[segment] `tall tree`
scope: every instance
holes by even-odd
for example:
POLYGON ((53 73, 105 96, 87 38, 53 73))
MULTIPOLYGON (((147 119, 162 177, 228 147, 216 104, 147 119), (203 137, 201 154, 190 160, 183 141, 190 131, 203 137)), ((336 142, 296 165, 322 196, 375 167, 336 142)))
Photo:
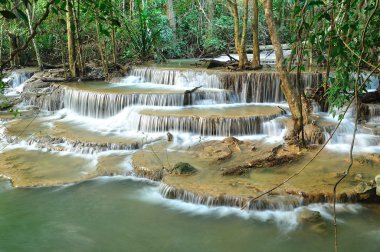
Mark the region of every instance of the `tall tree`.
MULTIPOLYGON (((84 63, 82 44, 81 34, 80 29, 81 31, 80 13, 81 14, 80 10, 81 0, 76 0, 77 4, 78 5, 73 5, 73 16, 75 29, 75 43, 77 51, 77 57, 76 62, 78 66, 79 70, 79 73, 80 77, 83 77, 85 69, 85 61, 84 63)), ((75 0, 73 2, 73 4, 74 4, 75 0)))
POLYGON ((176 21, 174 9, 173 2, 173 0, 168 0, 167 3, 167 14, 170 26, 175 34, 176 32, 176 21))
POLYGON ((73 6, 71 0, 66 0, 66 18, 67 34, 68 60, 70 73, 72 77, 76 77, 77 76, 76 69, 76 62, 75 41, 73 23, 73 6))
POLYGON ((302 105, 299 91, 296 86, 291 83, 288 72, 284 65, 284 59, 282 47, 277 33, 277 28, 275 22, 273 11, 273 0, 263 0, 263 5, 267 24, 270 36, 275 53, 276 59, 276 69, 278 73, 281 80, 281 87, 284 94, 289 105, 289 108, 292 115, 293 124, 292 137, 298 138, 300 132, 303 124, 302 119, 302 105))
MULTIPOLYGON (((36 9, 36 3, 37 2, 33 1, 27 6, 26 11, 26 12, 28 19, 28 23, 29 31, 30 35, 33 31, 34 17, 35 17, 36 9)), ((35 36, 32 40, 33 45, 35 53, 38 66, 38 68, 42 70, 43 68, 43 64, 41 58, 41 57, 38 46, 36 40, 35 36)))
POLYGON ((259 39, 259 32, 258 28, 259 24, 259 11, 258 0, 252 0, 252 37, 253 49, 252 68, 256 69, 260 68, 260 58, 259 39))
POLYGON ((234 20, 234 35, 235 47, 237 52, 239 56, 239 69, 241 70, 245 69, 246 61, 247 63, 246 46, 247 23, 248 19, 248 0, 244 0, 244 9, 243 20, 242 31, 240 31, 240 21, 239 16, 238 5, 237 0, 228 0, 227 2, 229 10, 234 20))

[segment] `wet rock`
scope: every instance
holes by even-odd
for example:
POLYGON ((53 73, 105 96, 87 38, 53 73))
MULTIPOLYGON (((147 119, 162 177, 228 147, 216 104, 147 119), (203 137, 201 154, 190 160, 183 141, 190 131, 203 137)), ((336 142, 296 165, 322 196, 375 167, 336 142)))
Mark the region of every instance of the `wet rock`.
POLYGON ((306 208, 305 208, 299 213, 298 217, 297 217, 299 222, 304 223, 316 223, 322 221, 320 212, 311 210, 306 208))
POLYGON ((185 175, 190 175, 196 173, 197 171, 198 170, 188 163, 180 162, 176 164, 175 165, 171 171, 172 174, 182 175, 187 174, 185 175))
POLYGON ((355 191, 358 193, 362 194, 367 192, 371 190, 373 187, 365 182, 361 182, 355 187, 355 191))
POLYGON ((173 140, 173 136, 174 138, 173 134, 172 134, 169 132, 167 132, 167 138, 168 142, 172 142, 173 140))
POLYGON ((376 187, 376 195, 379 196, 380 196, 380 175, 378 175, 375 177, 376 187))
POLYGON ((363 179, 363 175, 361 174, 356 174, 354 178, 356 181, 362 181, 363 179))
POLYGON ((317 144, 319 145, 324 143, 325 141, 325 136, 323 133, 322 129, 319 127, 314 123, 310 124, 307 124, 304 128, 304 136, 306 141, 311 144, 317 144))
POLYGON ((315 224, 310 227, 311 230, 319 234, 326 234, 326 233, 328 226, 326 223, 327 222, 322 222, 315 224))
POLYGON ((227 137, 229 138, 225 138, 223 141, 223 143, 230 145, 235 144, 240 144, 243 142, 238 139, 234 137, 227 137))

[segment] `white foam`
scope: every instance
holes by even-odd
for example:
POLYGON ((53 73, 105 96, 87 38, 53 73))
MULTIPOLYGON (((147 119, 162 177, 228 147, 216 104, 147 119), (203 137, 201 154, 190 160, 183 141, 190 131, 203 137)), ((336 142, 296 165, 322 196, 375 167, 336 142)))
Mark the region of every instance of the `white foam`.
MULTIPOLYGON (((264 211, 252 210, 246 211, 236 207, 216 206, 211 207, 207 206, 184 202, 176 199, 166 199, 160 194, 157 186, 155 187, 143 188, 135 195, 136 199, 153 204, 162 205, 169 209, 194 216, 210 216, 218 218, 233 216, 247 220, 252 219, 264 222, 270 221, 275 223, 280 230, 287 232, 294 230, 299 226, 298 217, 304 208, 311 210, 320 212, 323 219, 331 221, 332 219, 332 208, 330 204, 313 204, 306 206, 298 207, 292 210, 262 210, 264 211)), ((357 204, 336 204, 337 213, 344 213, 356 214, 364 208, 357 204)), ((344 220, 338 219, 341 224, 344 220)))

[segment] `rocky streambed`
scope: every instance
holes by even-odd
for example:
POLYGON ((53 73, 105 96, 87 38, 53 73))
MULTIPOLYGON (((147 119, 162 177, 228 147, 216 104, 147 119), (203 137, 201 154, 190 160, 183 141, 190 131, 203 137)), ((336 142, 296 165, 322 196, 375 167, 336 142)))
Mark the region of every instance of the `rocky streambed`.
MULTIPOLYGON (((23 83, 20 108, 21 115, 14 119, 11 114, 2 113, 2 154, 0 160, 0 174, 10 179, 15 187, 47 186, 74 183, 105 175, 131 175, 161 181, 160 194, 167 198, 214 206, 224 205, 257 210, 291 208, 312 203, 331 202, 333 185, 337 181, 349 164, 347 152, 353 125, 351 120, 347 119, 331 142, 315 161, 293 179, 264 197, 254 201, 252 199, 282 182, 302 168, 318 150, 318 144, 304 150, 283 141, 289 118, 286 104, 279 92, 279 82, 275 74, 270 72, 229 74, 218 71, 200 71, 139 68, 131 71, 125 79, 114 83, 96 82, 75 82, 67 83, 50 81, 61 77, 61 73, 57 71, 35 73, 33 77, 23 83), (202 86, 191 94, 191 104, 184 107, 185 91, 202 86)), ((338 188, 338 201, 343 203, 364 202, 378 202, 380 165, 379 137, 374 129, 378 126, 376 105, 371 105, 364 114, 368 119, 360 125, 352 171, 338 188)), ((337 122, 330 116, 315 109, 313 120, 319 131, 310 130, 308 139, 313 143, 322 144, 328 137, 337 122)), ((308 73, 303 78, 305 88, 317 88, 322 74, 308 73)))

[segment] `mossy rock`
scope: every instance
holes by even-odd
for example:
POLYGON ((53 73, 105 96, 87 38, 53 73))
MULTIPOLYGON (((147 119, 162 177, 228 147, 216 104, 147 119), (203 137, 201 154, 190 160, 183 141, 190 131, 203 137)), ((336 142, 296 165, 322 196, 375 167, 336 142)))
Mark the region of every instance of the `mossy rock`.
POLYGON ((193 174, 197 172, 197 169, 195 168, 191 165, 189 163, 179 162, 180 163, 176 163, 171 171, 172 174, 182 175, 184 174, 189 175, 193 174))

